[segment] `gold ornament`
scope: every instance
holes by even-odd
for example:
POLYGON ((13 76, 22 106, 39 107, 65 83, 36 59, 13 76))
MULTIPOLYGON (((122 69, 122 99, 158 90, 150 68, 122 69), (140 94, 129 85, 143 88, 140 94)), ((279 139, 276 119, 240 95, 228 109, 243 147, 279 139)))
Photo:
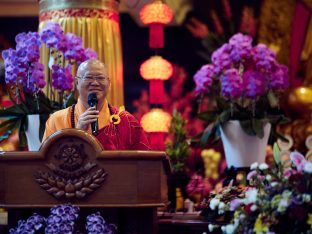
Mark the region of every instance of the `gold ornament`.
POLYGON ((122 111, 125 111, 125 107, 123 106, 122 105, 119 109, 118 113, 116 114, 111 115, 110 118, 110 122, 114 124, 114 125, 118 125, 121 121, 120 115, 122 111))

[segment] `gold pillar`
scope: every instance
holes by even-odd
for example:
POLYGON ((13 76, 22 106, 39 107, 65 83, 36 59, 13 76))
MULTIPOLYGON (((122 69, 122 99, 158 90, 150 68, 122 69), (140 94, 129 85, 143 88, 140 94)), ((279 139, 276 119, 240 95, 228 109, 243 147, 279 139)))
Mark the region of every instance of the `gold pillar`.
MULTIPOLYGON (((85 49, 86 48, 92 48, 97 52, 98 58, 106 64, 111 81, 111 88, 107 98, 112 105, 120 106, 124 104, 123 85, 123 69, 122 58, 121 37, 119 25, 119 14, 118 10, 119 2, 118 0, 40 0, 39 4, 40 8, 39 17, 39 30, 40 32, 48 21, 53 21, 59 23, 62 27, 65 33, 73 33, 83 39, 85 49)), ((46 77, 48 77, 48 68, 49 52, 47 48, 43 48, 41 52, 41 62, 46 66, 46 77)))

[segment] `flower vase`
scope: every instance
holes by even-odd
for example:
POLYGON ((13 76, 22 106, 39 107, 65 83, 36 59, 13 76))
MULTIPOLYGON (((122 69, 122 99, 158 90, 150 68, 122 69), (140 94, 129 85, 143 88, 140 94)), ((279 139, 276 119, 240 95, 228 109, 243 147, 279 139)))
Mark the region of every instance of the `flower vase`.
POLYGON ((29 151, 38 151, 41 145, 41 142, 39 137, 40 119, 40 115, 38 114, 30 114, 32 115, 27 115, 27 120, 28 126, 26 131, 25 132, 27 140, 28 148, 29 151))
POLYGON ((245 133, 243 129, 242 129, 238 120, 227 121, 220 129, 221 131, 221 137, 223 144, 228 169, 232 167, 237 168, 250 167, 251 164, 255 162, 261 163, 265 162, 266 153, 266 149, 271 128, 271 124, 268 123, 264 125, 264 135, 262 139, 257 136, 251 136, 245 133))

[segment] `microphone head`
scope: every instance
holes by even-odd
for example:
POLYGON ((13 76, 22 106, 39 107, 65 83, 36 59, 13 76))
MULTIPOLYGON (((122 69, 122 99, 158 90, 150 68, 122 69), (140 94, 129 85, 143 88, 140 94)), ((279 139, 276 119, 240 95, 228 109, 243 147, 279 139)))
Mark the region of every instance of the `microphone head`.
POLYGON ((96 93, 90 93, 88 96, 88 102, 89 106, 93 107, 94 106, 98 103, 98 99, 97 98, 96 93))

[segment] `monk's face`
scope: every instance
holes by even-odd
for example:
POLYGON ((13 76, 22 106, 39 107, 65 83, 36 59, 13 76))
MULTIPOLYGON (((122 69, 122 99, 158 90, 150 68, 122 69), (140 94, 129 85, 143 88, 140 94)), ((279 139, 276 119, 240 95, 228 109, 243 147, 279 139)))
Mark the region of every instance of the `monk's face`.
POLYGON ((110 81, 106 67, 103 64, 99 63, 90 63, 81 71, 79 75, 79 79, 77 79, 77 88, 79 92, 80 96, 80 99, 85 103, 87 103, 89 93, 96 93, 97 97, 99 101, 100 102, 104 101, 108 93, 110 85, 110 81))

